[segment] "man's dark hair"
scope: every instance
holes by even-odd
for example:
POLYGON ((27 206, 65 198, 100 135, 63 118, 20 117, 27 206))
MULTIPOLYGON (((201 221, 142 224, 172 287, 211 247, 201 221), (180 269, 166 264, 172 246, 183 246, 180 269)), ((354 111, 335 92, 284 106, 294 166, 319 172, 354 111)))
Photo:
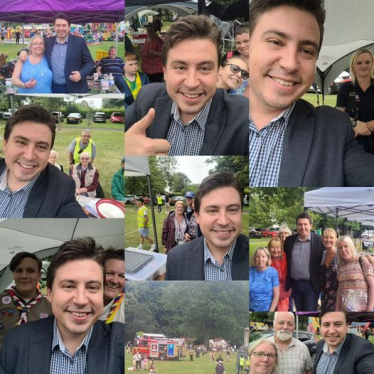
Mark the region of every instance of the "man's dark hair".
POLYGON ((125 261, 124 253, 124 249, 115 249, 111 247, 109 247, 101 253, 100 258, 102 264, 105 268, 107 261, 108 261, 112 259, 123 261, 125 261))
POLYGON ((59 248, 57 252, 53 256, 48 269, 47 278, 47 288, 52 289, 53 284, 58 268, 71 261, 89 259, 93 260, 99 264, 102 269, 103 273, 103 279, 105 282, 105 271, 100 259, 100 253, 104 250, 101 246, 97 244, 93 238, 89 237, 79 238, 64 242, 59 248))
POLYGON ((249 31, 251 36, 256 26, 257 21, 264 13, 280 6, 288 6, 296 8, 300 10, 305 11, 312 14, 316 19, 319 26, 320 32, 320 40, 319 51, 321 48, 323 40, 324 28, 324 24, 326 16, 324 5, 324 0, 257 0, 253 0, 250 4, 249 19, 249 31))
POLYGON ((226 187, 232 187, 238 191, 240 198, 240 203, 242 207, 243 192, 239 182, 235 175, 233 173, 226 171, 220 171, 206 177, 201 183, 194 197, 194 202, 195 210, 197 213, 199 212, 202 198, 213 190, 226 187))
POLYGON ((299 219, 308 219, 310 224, 314 223, 313 222, 312 218, 308 213, 304 212, 303 213, 299 213, 296 218, 296 224, 297 224, 299 219))
POLYGON ((37 262, 39 273, 41 270, 42 266, 42 262, 34 253, 24 252, 18 252, 11 260, 9 266, 11 272, 14 272, 18 266, 19 266, 23 259, 28 258, 30 258, 36 261, 36 264, 37 262))
POLYGON ((50 149, 52 149, 54 144, 56 128, 55 118, 45 109, 39 105, 34 104, 32 105, 26 105, 22 106, 7 120, 4 133, 4 140, 8 141, 12 131, 15 126, 20 123, 27 121, 33 122, 44 125, 48 126, 51 131, 52 135, 52 140, 50 149))
POLYGON ((56 14, 54 22, 55 23, 57 19, 62 19, 67 21, 69 26, 70 26, 71 23, 70 22, 69 16, 65 13, 64 12, 60 12, 56 14))
MULTIPOLYGON (((322 323, 322 317, 327 314, 333 312, 335 311, 333 311, 325 310, 320 312, 320 326, 322 323)), ((348 326, 350 323, 349 316, 347 312, 345 311, 339 311, 344 314, 346 323, 348 326)))
POLYGON ((163 45, 163 65, 166 66, 169 50, 176 46, 179 43, 186 40, 203 39, 210 40, 216 46, 217 54, 217 65, 218 67, 221 55, 221 34, 219 29, 208 17, 201 15, 191 15, 189 16, 183 17, 173 23, 166 35, 164 44, 163 45))
POLYGON ((114 46, 110 46, 108 50, 108 53, 110 53, 110 51, 114 49, 115 51, 116 49, 116 47, 114 46))
POLYGON ((237 26, 234 30, 234 37, 238 36, 236 35, 240 35, 244 34, 249 33, 249 27, 250 29, 249 22, 245 22, 237 26))

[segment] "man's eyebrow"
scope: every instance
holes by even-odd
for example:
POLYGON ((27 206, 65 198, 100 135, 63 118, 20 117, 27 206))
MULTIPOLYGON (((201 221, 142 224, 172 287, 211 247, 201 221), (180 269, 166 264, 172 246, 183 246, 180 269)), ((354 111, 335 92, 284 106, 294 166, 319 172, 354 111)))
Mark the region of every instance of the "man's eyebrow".
MULTIPOLYGON (((292 40, 292 39, 291 35, 281 31, 277 30, 270 30, 266 31, 261 35, 266 36, 269 34, 274 34, 284 39, 288 40, 292 40)), ((310 45, 314 47, 318 50, 319 49, 319 45, 315 41, 308 39, 304 39, 306 40, 302 40, 298 43, 301 45, 310 45)))
MULTIPOLYGON (((30 140, 30 139, 25 137, 21 135, 18 135, 14 137, 14 139, 23 140, 27 142, 31 141, 30 140)), ((48 146, 49 146, 51 145, 47 142, 43 141, 37 141, 36 144, 44 144, 48 146)))
MULTIPOLYGON (((60 284, 66 282, 66 283, 70 283, 75 284, 80 282, 77 282, 77 280, 73 279, 63 279, 58 283, 60 284)), ((87 285, 94 284, 100 284, 103 282, 96 280, 98 281, 92 280, 84 283, 87 285)))
MULTIPOLYGON (((240 204, 239 203, 236 203, 228 205, 224 208, 228 209, 234 207, 240 207, 240 204)), ((219 208, 222 206, 218 205, 211 204, 211 205, 206 206, 205 209, 214 208, 219 208)))
MULTIPOLYGON (((178 64, 187 65, 189 64, 185 62, 187 61, 181 60, 174 60, 170 62, 172 63, 170 64, 178 64)), ((196 65, 200 66, 201 65, 210 64, 214 65, 214 61, 212 60, 207 60, 205 61, 200 62, 196 65)))

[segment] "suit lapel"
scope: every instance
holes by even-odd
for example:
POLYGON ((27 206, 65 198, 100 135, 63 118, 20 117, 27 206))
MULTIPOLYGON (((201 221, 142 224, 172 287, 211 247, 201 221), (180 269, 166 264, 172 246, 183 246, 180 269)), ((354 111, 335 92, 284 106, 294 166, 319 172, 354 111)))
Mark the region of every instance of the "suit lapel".
POLYGON ((350 335, 348 333, 346 336, 346 340, 343 345, 341 352, 340 352, 338 360, 335 366, 335 368, 333 374, 337 374, 338 373, 340 368, 343 364, 347 357, 348 357, 351 344, 352 340, 350 335))
POLYGON ((156 139, 166 139, 170 127, 171 121, 171 112, 172 100, 167 96, 156 100, 154 109, 156 114, 155 119, 147 135, 148 137, 156 139))
POLYGON ((87 353, 87 373, 112 374, 107 372, 108 365, 109 345, 109 337, 107 332, 102 328, 104 327, 97 323, 94 326, 93 333, 90 340, 87 353))
POLYGON ((289 122, 285 136, 278 185, 286 187, 295 186, 302 186, 313 142, 314 132, 314 120, 313 116, 309 116, 309 109, 305 108, 303 101, 297 101, 289 122))
POLYGON ((187 273, 188 279, 195 280, 205 280, 204 269, 204 238, 201 236, 195 246, 189 248, 187 256, 187 273))

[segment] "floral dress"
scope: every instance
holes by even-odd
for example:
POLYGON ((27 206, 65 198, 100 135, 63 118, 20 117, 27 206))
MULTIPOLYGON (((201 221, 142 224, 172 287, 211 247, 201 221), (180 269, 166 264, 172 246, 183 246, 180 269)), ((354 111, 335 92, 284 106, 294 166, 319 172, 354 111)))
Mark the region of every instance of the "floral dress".
POLYGON ((285 290, 286 286, 287 272, 287 262, 286 255, 284 252, 281 257, 277 259, 272 257, 272 262, 271 266, 277 270, 279 278, 280 290, 280 295, 278 304, 276 310, 279 311, 289 311, 289 297, 291 293, 291 288, 287 291, 285 290))
POLYGON ((320 270, 321 280, 321 311, 335 311, 336 297, 339 285, 337 271, 337 262, 335 258, 331 261, 329 265, 325 265, 325 251, 324 253, 320 270))

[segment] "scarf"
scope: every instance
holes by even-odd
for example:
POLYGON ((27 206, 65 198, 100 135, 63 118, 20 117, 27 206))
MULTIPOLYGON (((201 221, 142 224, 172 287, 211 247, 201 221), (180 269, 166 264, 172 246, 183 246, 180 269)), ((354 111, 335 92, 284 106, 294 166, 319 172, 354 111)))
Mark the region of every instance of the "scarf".
POLYGON ((122 302, 124 298, 124 293, 122 292, 120 292, 114 299, 113 303, 107 316, 105 320, 106 323, 109 324, 113 321, 116 314, 119 309, 122 302))
POLYGON ((37 304, 42 298, 42 294, 38 289, 37 291, 37 295, 33 298, 27 302, 17 296, 14 286, 12 288, 8 290, 8 294, 11 296, 16 308, 20 313, 20 318, 16 325, 19 325, 27 323, 27 314, 31 308, 37 304))

